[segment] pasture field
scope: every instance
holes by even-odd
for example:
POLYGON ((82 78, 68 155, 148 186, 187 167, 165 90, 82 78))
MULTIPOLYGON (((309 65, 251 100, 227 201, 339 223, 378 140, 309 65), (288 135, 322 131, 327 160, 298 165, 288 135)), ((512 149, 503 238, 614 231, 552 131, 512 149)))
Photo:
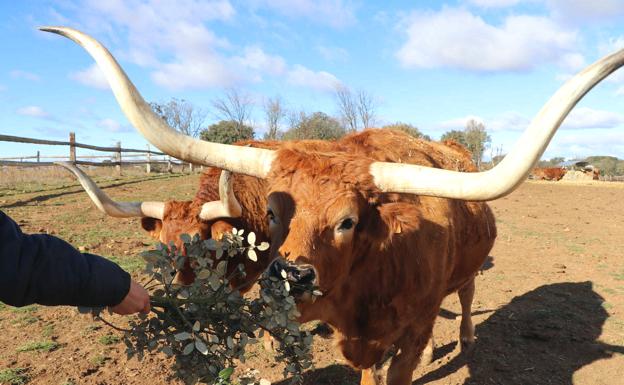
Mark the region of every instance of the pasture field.
MULTIPOLYGON (((489 259, 478 278, 473 310, 477 340, 472 352, 461 354, 458 346, 459 304, 454 294, 445 300, 436 325, 434 362, 416 370, 413 384, 624 384, 624 184, 597 182, 582 184, 539 182, 527 182, 509 196, 491 203, 497 217, 498 239, 489 259)), ((185 384, 188 368, 175 368, 173 362, 162 354, 128 358, 119 332, 80 314, 73 308, 32 306, 18 309, 0 304, 0 384, 134 384, 138 385, 185 384)), ((1 188, 0 207, 20 224, 25 232, 43 232, 60 236, 79 248, 111 258, 141 281, 147 278, 140 273, 144 262, 136 255, 153 244, 136 219, 117 219, 108 217, 98 212, 79 186, 68 178, 62 182, 40 185, 31 183, 1 188)), ((151 175, 134 175, 121 178, 101 176, 95 178, 108 194, 119 200, 141 200, 192 199, 199 179, 198 174, 151 175)), ((329 339, 314 337, 315 368, 306 374, 306 385, 347 385, 360 383, 357 374, 347 367, 329 339)), ((238 375, 253 369, 274 384, 282 382, 282 366, 257 343, 248 352, 248 361, 237 369, 238 375)), ((107 316, 108 320, 123 328, 129 317, 107 316)))

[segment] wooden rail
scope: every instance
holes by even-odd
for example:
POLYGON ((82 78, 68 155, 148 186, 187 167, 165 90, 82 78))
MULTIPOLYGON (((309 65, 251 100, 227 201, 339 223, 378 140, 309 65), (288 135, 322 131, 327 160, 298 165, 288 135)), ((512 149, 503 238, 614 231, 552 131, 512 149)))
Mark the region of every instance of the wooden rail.
MULTIPOLYGON (((54 165, 54 162, 46 161, 41 161, 41 159, 64 159, 79 165, 105 167, 114 166, 120 175, 122 165, 145 165, 147 173, 151 172, 151 166, 157 164, 163 164, 167 165, 167 171, 172 172, 172 165, 181 165, 183 168, 186 163, 173 161, 171 157, 161 160, 153 159, 151 155, 162 156, 167 156, 163 152, 149 150, 149 144, 147 150, 122 148, 119 141, 115 147, 107 147, 97 146, 76 142, 75 137, 75 133, 69 132, 69 141, 56 141, 22 137, 9 135, 0 135, 0 141, 46 145, 69 146, 69 156, 43 156, 38 150, 36 155, 0 158, 0 166, 21 166, 25 167, 48 166, 54 165), (114 155, 102 156, 95 155, 83 156, 76 156, 76 148, 81 148, 105 152, 112 152, 114 155), (145 157, 147 160, 127 161, 122 161, 122 153, 138 153, 124 155, 125 158, 136 158, 145 157), (111 161, 97 162, 78 160, 81 159, 111 159, 111 161), (36 161, 23 161, 26 159, 36 159, 36 161)), ((193 171, 193 165, 189 163, 189 169, 193 171)))

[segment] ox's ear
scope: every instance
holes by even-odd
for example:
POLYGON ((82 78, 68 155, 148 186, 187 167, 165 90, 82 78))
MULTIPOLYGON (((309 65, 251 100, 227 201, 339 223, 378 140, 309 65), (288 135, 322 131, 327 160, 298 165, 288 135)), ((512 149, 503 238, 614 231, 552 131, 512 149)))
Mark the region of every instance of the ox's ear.
POLYGON ((142 228, 150 234, 150 236, 158 240, 160 239, 160 235, 162 228, 162 220, 150 217, 141 217, 141 224, 142 228))
POLYGON ((210 231, 211 231, 210 238, 217 240, 221 240, 224 234, 232 231, 232 228, 236 226, 226 221, 218 220, 211 224, 210 231))

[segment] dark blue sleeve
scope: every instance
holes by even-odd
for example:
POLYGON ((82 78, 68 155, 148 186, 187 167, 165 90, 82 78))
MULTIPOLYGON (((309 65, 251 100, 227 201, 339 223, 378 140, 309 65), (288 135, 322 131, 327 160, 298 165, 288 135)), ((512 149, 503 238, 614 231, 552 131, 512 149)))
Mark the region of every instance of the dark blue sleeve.
POLYGON ((13 306, 22 306, 34 303, 46 305, 103 306, 113 306, 119 304, 130 290, 130 276, 116 264, 99 256, 81 253, 66 242, 56 237, 43 234, 28 235, 23 233, 17 224, 8 216, 0 211, 0 301, 13 306))

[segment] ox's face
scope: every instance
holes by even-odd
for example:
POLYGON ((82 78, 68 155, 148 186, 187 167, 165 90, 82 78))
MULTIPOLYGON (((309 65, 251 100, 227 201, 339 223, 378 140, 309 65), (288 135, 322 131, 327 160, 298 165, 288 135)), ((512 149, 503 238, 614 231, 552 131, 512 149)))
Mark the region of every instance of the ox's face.
MULTIPOLYGON (((198 219, 198 208, 193 206, 191 201, 184 202, 170 201, 165 204, 164 216, 162 220, 144 216, 141 220, 141 226, 155 239, 167 245, 173 243, 177 249, 184 253, 183 243, 179 236, 182 234, 188 234, 191 236, 198 234, 202 240, 210 238, 218 240, 226 233, 231 231, 236 226, 232 222, 236 220, 223 219, 208 221, 202 221, 198 219)), ((187 259, 184 268, 178 271, 174 282, 184 285, 189 285, 194 281, 195 277, 190 261, 187 259)))
MULTIPOLYGON (((267 213, 271 237, 272 257, 280 256, 290 263, 286 272, 297 276, 288 278, 311 280, 327 297, 348 279, 349 273, 356 261, 371 244, 371 232, 379 222, 379 215, 367 194, 358 187, 358 181, 343 179, 346 171, 336 164, 337 160, 327 157, 318 164, 304 161, 305 167, 295 167, 296 172, 277 173, 270 178, 267 213), (317 167, 327 170, 328 162, 336 175, 321 174, 317 167), (314 276, 310 277, 309 269, 314 271, 314 276)), ((300 303, 304 304, 308 298, 300 298, 300 303)), ((305 305, 302 309, 305 317, 305 305)))

